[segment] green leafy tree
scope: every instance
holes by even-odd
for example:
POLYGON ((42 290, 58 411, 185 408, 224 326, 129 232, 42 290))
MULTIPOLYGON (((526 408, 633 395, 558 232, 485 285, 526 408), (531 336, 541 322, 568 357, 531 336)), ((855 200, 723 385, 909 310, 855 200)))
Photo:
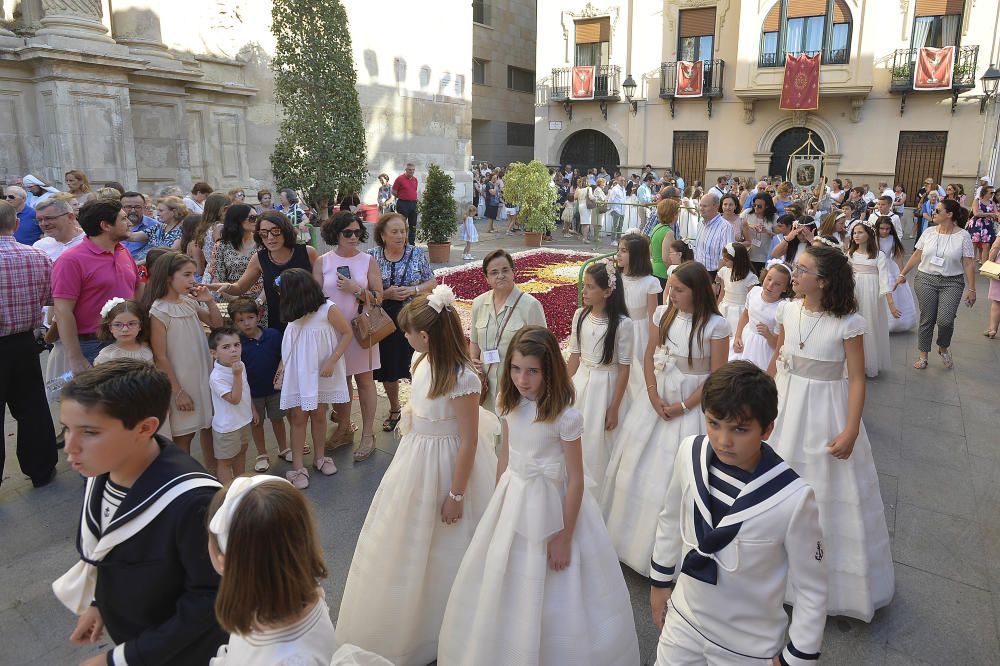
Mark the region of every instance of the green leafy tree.
POLYGON ((504 196, 507 201, 519 207, 518 219, 526 231, 540 233, 551 231, 554 226, 558 208, 557 200, 558 193, 546 166, 537 160, 526 163, 513 163, 504 174, 504 196))
POLYGON ((277 43, 271 66, 275 76, 274 98, 283 111, 278 138, 271 156, 272 171, 279 187, 292 187, 303 192, 322 217, 326 216, 327 207, 338 193, 359 192, 368 177, 365 134, 356 86, 356 79, 347 14, 340 0, 273 0, 271 30, 277 43))
POLYGON ((420 222, 418 228, 418 237, 425 242, 435 244, 448 243, 458 227, 453 178, 447 174, 437 165, 430 164, 423 194, 419 203, 420 222))

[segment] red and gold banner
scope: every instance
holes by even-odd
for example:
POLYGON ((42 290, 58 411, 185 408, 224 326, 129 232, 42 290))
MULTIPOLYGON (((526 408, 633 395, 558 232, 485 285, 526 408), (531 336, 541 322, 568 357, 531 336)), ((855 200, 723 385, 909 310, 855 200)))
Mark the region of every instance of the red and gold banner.
POLYGON ((793 55, 789 53, 786 58, 782 91, 779 106, 783 110, 814 110, 818 108, 820 66, 821 54, 811 56, 804 54, 793 55))
POLYGON ((704 77, 704 61, 700 60, 695 62, 681 61, 677 61, 676 66, 676 76, 675 97, 699 97, 703 95, 704 77))
POLYGON ((595 70, 595 66, 574 66, 572 72, 571 99, 578 100, 590 100, 594 99, 595 70))
POLYGON ((948 90, 952 89, 955 49, 954 45, 940 48, 922 47, 918 49, 917 58, 914 69, 913 89, 923 91, 948 90))

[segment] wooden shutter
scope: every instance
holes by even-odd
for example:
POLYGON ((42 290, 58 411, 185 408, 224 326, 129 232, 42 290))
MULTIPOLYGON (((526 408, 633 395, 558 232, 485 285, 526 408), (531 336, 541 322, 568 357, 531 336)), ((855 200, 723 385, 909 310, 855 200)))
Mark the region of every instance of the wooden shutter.
POLYGON ((693 184, 696 179, 704 183, 707 161, 708 131, 673 131, 673 169, 681 174, 687 184, 693 184))
POLYGON ((826 0, 787 0, 787 7, 786 14, 787 18, 794 18, 816 16, 826 16, 826 0))
POLYGON ((851 21, 851 13, 849 8, 844 0, 835 0, 833 10, 833 24, 850 23, 851 21))
POLYGON ((915 15, 917 17, 952 15, 956 14, 961 15, 964 9, 964 0, 917 0, 915 15))
POLYGON ((582 44, 608 42, 610 41, 610 18, 599 18, 576 21, 575 26, 575 44, 582 44))
POLYGON ((766 33, 779 31, 780 13, 780 1, 774 5, 766 17, 762 28, 762 32, 766 33))
POLYGON ((714 35, 716 23, 716 7, 707 7, 705 8, 688 9, 679 11, 679 38, 714 35))
POLYGON ((916 195, 926 178, 932 178, 936 184, 941 182, 948 132, 902 131, 899 134, 895 172, 897 181, 903 185, 908 196, 908 205, 914 205, 917 199, 916 195))

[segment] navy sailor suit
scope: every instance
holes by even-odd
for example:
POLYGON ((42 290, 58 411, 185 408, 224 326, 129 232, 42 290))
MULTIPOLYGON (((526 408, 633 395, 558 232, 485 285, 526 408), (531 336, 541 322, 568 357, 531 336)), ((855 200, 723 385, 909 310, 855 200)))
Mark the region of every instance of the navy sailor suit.
MULTIPOLYGON (((109 636, 119 645, 107 655, 108 664, 140 664, 144 666, 204 666, 229 639, 215 618, 214 605, 220 578, 211 565, 207 549, 206 511, 218 485, 199 463, 166 438, 156 436, 161 452, 128 491, 107 528, 108 533, 127 524, 180 482, 203 477, 208 481, 201 487, 186 491, 170 501, 150 523, 111 550, 98 562, 94 605, 98 606, 109 636)), ((100 537, 102 497, 109 475, 103 474, 88 482, 80 528, 100 537)), ((83 554, 78 532, 77 549, 83 554)))
POLYGON ((762 458, 752 473, 721 463, 716 456, 706 435, 688 437, 679 446, 663 509, 659 516, 650 573, 651 586, 673 587, 659 653, 664 655, 665 640, 672 626, 690 634, 692 629, 711 650, 723 653, 723 659, 706 659, 711 663, 750 663, 779 656, 783 665, 806 666, 818 660, 826 618, 827 578, 817 506, 813 491, 765 442, 761 444, 762 458), (787 618, 783 605, 787 583, 796 587, 796 599, 787 645, 783 645, 787 618))

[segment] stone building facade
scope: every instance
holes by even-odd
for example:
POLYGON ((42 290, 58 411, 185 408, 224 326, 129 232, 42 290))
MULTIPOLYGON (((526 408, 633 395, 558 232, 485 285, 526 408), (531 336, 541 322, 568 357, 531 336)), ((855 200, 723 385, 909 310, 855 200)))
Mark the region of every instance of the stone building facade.
MULTIPOLYGON (((203 179, 217 189, 285 186, 272 182, 269 159, 281 113, 273 101, 271 2, 249 0, 174 0, 168 3, 145 0, 0 0, 0 176, 33 174, 61 188, 65 170, 83 168, 93 183, 115 180, 149 193, 174 182, 184 187, 203 179)), ((460 0, 448 0, 448 11, 428 12, 415 3, 391 11, 365 0, 346 0, 367 140, 370 178, 362 199, 373 202, 379 172, 398 175, 407 161, 415 162, 419 178, 433 161, 455 176, 457 199, 472 199, 468 173, 471 150, 471 6, 460 0), (448 35, 444 40, 427 39, 432 34, 448 35)))
POLYGON ((1000 62, 998 3, 979 0, 700 0, 614 1, 556 0, 539 4, 535 156, 550 165, 613 166, 633 172, 646 163, 681 170, 687 182, 713 183, 717 175, 758 176, 784 174, 789 154, 811 137, 824 155, 823 175, 853 179, 854 185, 899 179, 911 193, 927 176, 944 183, 963 183, 967 191, 980 175, 997 176, 997 99, 984 104, 980 78, 991 63, 1000 62), (822 53, 818 110, 793 112, 778 110, 786 53, 822 53), (918 46, 956 46, 953 90, 935 92, 913 91, 913 64, 918 46), (677 61, 705 61, 704 95, 688 100, 676 95, 677 61), (598 65, 595 100, 570 101, 567 74, 574 65, 598 65), (629 101, 624 83, 630 75, 637 87, 629 101))
POLYGON ((473 153, 476 161, 487 161, 497 165, 530 161, 533 156, 534 130, 535 47, 536 0, 474 0, 473 5, 473 48, 472 133, 473 153))

